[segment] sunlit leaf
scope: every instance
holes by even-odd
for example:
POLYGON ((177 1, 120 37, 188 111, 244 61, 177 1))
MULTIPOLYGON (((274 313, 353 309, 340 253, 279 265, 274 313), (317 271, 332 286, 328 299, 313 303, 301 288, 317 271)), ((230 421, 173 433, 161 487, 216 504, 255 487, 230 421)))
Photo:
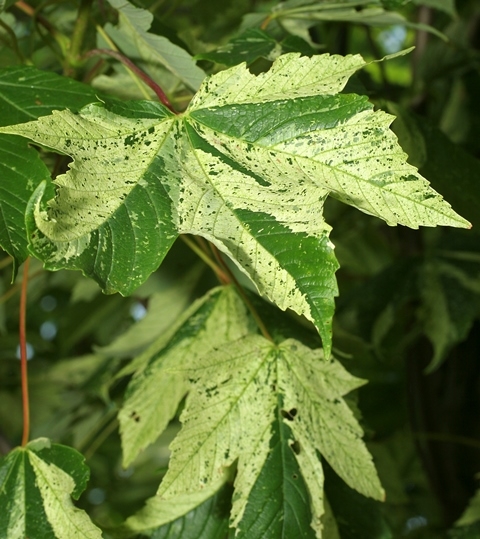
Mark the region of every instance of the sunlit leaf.
MULTIPOLYGON (((370 456, 361 439, 362 430, 342 397, 351 390, 363 384, 362 380, 352 377, 336 361, 326 362, 320 350, 313 351, 293 340, 286 341, 278 347, 261 337, 253 335, 228 344, 198 359, 197 365, 186 370, 193 386, 181 417, 183 428, 172 444, 172 456, 168 472, 163 479, 156 496, 138 516, 128 521, 137 532, 145 518, 151 523, 166 517, 160 510, 164 502, 168 508, 179 500, 211 488, 221 483, 226 469, 238 459, 231 522, 242 531, 242 520, 245 514, 244 526, 248 528, 256 518, 247 508, 250 500, 261 495, 254 486, 266 480, 262 474, 265 466, 284 480, 283 495, 273 505, 268 511, 281 528, 287 505, 293 503, 292 512, 305 515, 304 510, 299 508, 297 495, 302 499, 303 480, 310 494, 313 530, 321 537, 323 506, 323 474, 318 454, 322 454, 344 480, 353 488, 365 495, 382 500, 384 495, 370 456), (269 456, 278 443, 278 434, 283 437, 275 457, 269 456), (299 493, 286 493, 298 479, 299 493), (296 466, 304 479, 295 478, 296 466), (280 415, 288 430, 278 423, 280 415), (277 430, 275 435, 272 425, 276 420, 277 430)), ((274 488, 265 484, 263 488, 274 488)))
POLYGON ((33 196, 28 221, 33 251, 49 269, 73 268, 95 278, 108 292, 130 293, 158 267, 178 235, 184 233, 203 236, 228 255, 256 285, 258 291, 284 310, 290 308, 313 322, 320 333, 328 357, 331 344, 331 322, 337 290, 334 274, 338 266, 329 237, 330 228, 323 218, 323 204, 328 194, 392 224, 402 224, 413 227, 443 225, 469 227, 407 162, 389 126, 393 118, 381 111, 375 112, 365 97, 340 93, 350 76, 365 64, 361 56, 320 56, 300 58, 297 53, 280 56, 268 72, 254 77, 243 64, 206 79, 184 115, 175 116, 157 102, 131 102, 106 108, 94 103, 75 115, 65 110, 33 122, 1 129, 6 133, 19 134, 75 158, 68 173, 57 178, 58 196, 45 205, 41 188, 33 196))

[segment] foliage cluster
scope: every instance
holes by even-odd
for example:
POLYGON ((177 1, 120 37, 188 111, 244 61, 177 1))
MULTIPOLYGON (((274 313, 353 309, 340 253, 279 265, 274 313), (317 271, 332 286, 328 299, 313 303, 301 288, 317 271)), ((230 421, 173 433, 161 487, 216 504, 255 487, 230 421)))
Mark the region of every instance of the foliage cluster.
POLYGON ((222 0, 29 2, 0 0, 0 270, 0 539, 152 537, 156 539, 291 538, 316 539, 474 538, 480 535, 480 504, 474 481, 478 469, 479 427, 472 410, 479 410, 478 324, 480 289, 480 176, 479 41, 480 11, 474 0, 421 0, 285 1, 222 0))

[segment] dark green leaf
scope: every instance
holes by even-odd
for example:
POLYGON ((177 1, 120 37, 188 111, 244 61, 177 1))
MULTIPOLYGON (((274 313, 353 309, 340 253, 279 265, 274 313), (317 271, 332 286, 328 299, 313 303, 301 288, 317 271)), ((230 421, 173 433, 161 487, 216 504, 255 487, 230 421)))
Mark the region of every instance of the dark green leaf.
POLYGON ((379 503, 371 499, 363 497, 346 485, 333 471, 328 465, 324 465, 325 473, 325 492, 328 499, 337 522, 341 538, 344 539, 393 539, 394 536, 381 512, 381 508, 379 503))

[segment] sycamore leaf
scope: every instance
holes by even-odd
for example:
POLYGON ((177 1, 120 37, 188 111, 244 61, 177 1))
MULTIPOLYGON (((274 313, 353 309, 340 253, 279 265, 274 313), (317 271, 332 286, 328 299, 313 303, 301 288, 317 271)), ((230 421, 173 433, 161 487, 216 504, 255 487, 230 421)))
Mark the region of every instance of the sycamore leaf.
POLYGON ((155 440, 164 430, 175 413, 188 388, 188 381, 182 373, 171 372, 171 369, 187 365, 222 345, 245 335, 252 329, 243 304, 233 288, 224 287, 213 290, 192 305, 177 321, 174 328, 154 342, 144 353, 133 361, 136 368, 135 374, 128 387, 122 408, 118 416, 122 441, 124 467, 128 466, 144 448, 155 440))
POLYGON ((365 97, 340 93, 351 75, 366 63, 359 55, 345 57, 324 55, 301 59, 297 53, 278 57, 269 72, 254 77, 243 64, 206 79, 184 115, 175 116, 158 103, 138 102, 112 105, 108 110, 98 104, 88 106, 76 115, 66 110, 27 124, 3 128, 0 132, 18 134, 73 157, 70 171, 56 180, 58 195, 46 205, 40 188, 32 198, 27 224, 31 235, 31 250, 50 269, 69 268, 80 269, 97 280, 107 292, 130 293, 156 269, 179 233, 188 233, 205 237, 228 255, 257 286, 258 291, 284 310, 289 308, 313 322, 319 331, 328 358, 331 345, 331 322, 337 290, 334 274, 338 266, 329 237, 330 228, 323 219, 323 203, 328 194, 392 224, 469 227, 469 223, 457 215, 408 162, 389 127, 392 117, 381 111, 374 112, 365 97))
POLYGON ((292 511, 299 517, 302 512, 297 496, 303 497, 301 482, 297 493, 286 493, 287 484, 299 480, 293 476, 297 465, 310 495, 313 531, 321 538, 323 507, 323 474, 318 452, 322 454, 346 483, 366 496, 382 500, 384 495, 371 458, 361 438, 362 430, 343 398, 346 393, 363 384, 362 380, 349 375, 337 361, 326 362, 320 349, 314 351, 294 340, 287 340, 278 347, 260 336, 250 335, 200 358, 187 370, 192 386, 181 420, 184 425, 171 446, 172 455, 168 471, 156 495, 141 513, 126 523, 136 531, 141 531, 142 521, 151 526, 166 516, 160 511, 164 502, 168 508, 184 498, 207 491, 222 482, 226 469, 238 460, 231 523, 244 535, 255 519, 248 508, 249 501, 255 507, 255 498, 262 495, 255 486, 265 481, 264 467, 279 477, 283 476, 285 501, 275 501, 268 511, 280 527, 288 505, 292 503, 292 511), (283 454, 271 457, 271 446, 276 447, 279 430, 282 437, 280 450, 283 454), (288 429, 278 422, 281 415, 288 429), (293 465, 292 453, 298 464, 293 465), (290 429, 291 436, 285 437, 290 429))
POLYGON ((102 539, 102 533, 90 520, 86 513, 72 505, 71 496, 77 500, 85 488, 89 475, 89 471, 82 456, 72 448, 52 443, 47 439, 41 438, 29 443, 24 447, 15 449, 0 461, 0 539, 44 538, 73 539, 102 539))
POLYGON ((109 32, 115 40, 117 34, 126 39, 134 45, 143 61, 152 64, 160 64, 164 66, 190 88, 196 92, 205 76, 205 72, 196 65, 194 60, 188 52, 165 37, 148 32, 154 16, 147 10, 138 8, 124 0, 109 0, 110 4, 119 11, 119 29, 110 28, 109 32))

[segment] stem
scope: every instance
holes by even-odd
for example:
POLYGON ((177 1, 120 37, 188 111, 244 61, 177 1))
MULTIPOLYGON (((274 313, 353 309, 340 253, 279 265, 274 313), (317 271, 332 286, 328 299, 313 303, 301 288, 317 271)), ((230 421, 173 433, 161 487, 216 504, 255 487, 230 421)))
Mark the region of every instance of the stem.
MULTIPOLYGON (((382 56, 381 52, 375 41, 370 27, 364 26, 367 38, 367 40, 372 51, 374 56, 375 57, 380 59, 382 56)), ((388 90, 389 86, 385 65, 383 61, 377 62, 378 67, 380 72, 380 76, 385 90, 388 90)))
POLYGON ((219 280, 222 284, 226 284, 230 283, 229 278, 215 262, 207 255, 205 251, 189 238, 185 235, 181 235, 180 237, 184 243, 208 265, 214 272, 219 280))
MULTIPOLYGON (((146 90, 145 86, 133 72, 126 68, 126 72, 131 78, 137 86, 142 94, 144 95, 145 99, 150 100, 151 98, 150 94, 146 90)), ((110 38, 102 26, 98 25, 96 27, 97 31, 112 50, 120 52, 113 41, 110 38)), ((100 60, 103 62, 105 60, 100 60)))
POLYGON ((153 90, 161 102, 172 112, 176 113, 161 87, 156 83, 144 72, 139 68, 130 60, 122 54, 120 52, 108 49, 93 49, 85 54, 82 59, 84 59, 99 55, 107 55, 116 59, 127 67, 153 90))
POLYGON ((29 16, 37 20, 41 24, 53 35, 59 31, 45 18, 41 15, 37 13, 36 9, 29 5, 22 0, 18 0, 14 5, 19 9, 29 16))
POLYGON ((267 340, 274 342, 263 321, 257 311, 233 273, 223 259, 219 251, 215 245, 211 244, 211 248, 216 258, 220 265, 224 268, 225 272, 229 277, 229 280, 234 283, 237 290, 250 312, 262 334, 267 340))
POLYGON ((81 0, 75 24, 73 31, 69 49, 66 59, 65 68, 65 75, 73 75, 79 58, 88 24, 91 6, 94 0, 81 0))
POLYGON ((273 17, 270 14, 262 23, 260 27, 261 30, 266 30, 271 21, 273 17))
POLYGON ((26 328, 26 310, 27 296, 28 274, 30 259, 29 257, 25 260, 22 284, 20 303, 19 328, 20 353, 21 365, 21 380, 22 394, 23 416, 23 425, 22 446, 24 446, 28 443, 30 428, 30 412, 29 405, 28 382, 26 328))

